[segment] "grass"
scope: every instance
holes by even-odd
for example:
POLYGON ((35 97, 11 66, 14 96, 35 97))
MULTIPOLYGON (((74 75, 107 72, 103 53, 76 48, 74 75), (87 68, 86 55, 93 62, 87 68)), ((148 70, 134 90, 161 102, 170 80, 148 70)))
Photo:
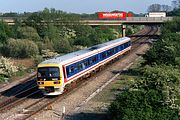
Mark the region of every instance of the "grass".
POLYGON ((177 101, 176 99, 175 104, 179 105, 180 107, 180 95, 178 95, 177 97, 177 101))
POLYGON ((106 88, 92 99, 92 101, 97 102, 101 102, 108 103, 112 102, 115 98, 116 94, 119 94, 117 93, 121 92, 127 88, 134 83, 134 81, 135 77, 130 75, 121 75, 119 76, 118 77, 118 78, 109 84, 106 88))
POLYGON ((0 76, 0 83, 8 80, 10 78, 5 77, 7 76, 1 75, 0 76))
POLYGON ((128 88, 133 82, 134 84, 134 77, 129 75, 120 75, 115 81, 113 85, 112 83, 112 86, 111 91, 115 92, 120 90, 123 89, 128 88))
POLYGON ((138 76, 137 77, 138 73, 137 72, 140 67, 141 63, 142 63, 145 61, 141 58, 135 62, 128 71, 122 72, 122 74, 115 79, 117 80, 115 80, 109 84, 106 88, 92 99, 92 101, 97 102, 111 103, 115 98, 116 94, 118 94, 118 93, 123 91, 129 87, 129 86, 133 84, 135 80, 138 76))

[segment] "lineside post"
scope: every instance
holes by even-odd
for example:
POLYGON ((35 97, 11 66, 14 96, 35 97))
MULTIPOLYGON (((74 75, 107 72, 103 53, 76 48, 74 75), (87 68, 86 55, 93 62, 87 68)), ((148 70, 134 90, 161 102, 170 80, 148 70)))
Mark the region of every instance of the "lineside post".
POLYGON ((126 36, 125 32, 126 28, 126 25, 122 25, 122 37, 125 37, 126 36))
POLYGON ((61 119, 64 119, 65 115, 65 106, 63 106, 62 109, 62 115, 61 119))

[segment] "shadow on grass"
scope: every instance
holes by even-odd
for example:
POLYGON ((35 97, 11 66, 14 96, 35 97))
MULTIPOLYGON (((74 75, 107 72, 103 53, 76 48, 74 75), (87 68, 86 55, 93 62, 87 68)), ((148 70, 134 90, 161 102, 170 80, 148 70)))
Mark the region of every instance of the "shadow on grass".
POLYGON ((69 115, 64 117, 64 120, 110 120, 108 118, 108 114, 106 113, 87 113, 81 112, 83 113, 72 114, 74 115, 69 115))
POLYGON ((130 69, 126 70, 122 70, 120 71, 116 70, 110 71, 114 74, 120 73, 122 75, 137 76, 141 75, 140 74, 140 71, 137 69, 130 69))

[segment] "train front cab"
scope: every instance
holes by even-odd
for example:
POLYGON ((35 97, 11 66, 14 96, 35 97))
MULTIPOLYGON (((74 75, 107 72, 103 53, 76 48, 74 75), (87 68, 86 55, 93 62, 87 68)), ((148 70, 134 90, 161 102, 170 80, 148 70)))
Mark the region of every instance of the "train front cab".
POLYGON ((37 75, 37 83, 39 88, 45 96, 46 95, 58 95, 63 93, 63 88, 64 88, 63 86, 64 82, 63 78, 62 67, 59 66, 61 65, 55 64, 40 64, 39 66, 38 64, 37 75))

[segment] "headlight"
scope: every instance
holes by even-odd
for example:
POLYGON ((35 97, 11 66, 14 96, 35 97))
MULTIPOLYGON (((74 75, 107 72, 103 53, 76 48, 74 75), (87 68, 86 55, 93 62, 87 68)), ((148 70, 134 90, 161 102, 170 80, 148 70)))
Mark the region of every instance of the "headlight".
POLYGON ((54 84, 60 84, 60 81, 55 81, 54 84))
POLYGON ((44 82, 38 82, 39 85, 44 84, 44 82))

